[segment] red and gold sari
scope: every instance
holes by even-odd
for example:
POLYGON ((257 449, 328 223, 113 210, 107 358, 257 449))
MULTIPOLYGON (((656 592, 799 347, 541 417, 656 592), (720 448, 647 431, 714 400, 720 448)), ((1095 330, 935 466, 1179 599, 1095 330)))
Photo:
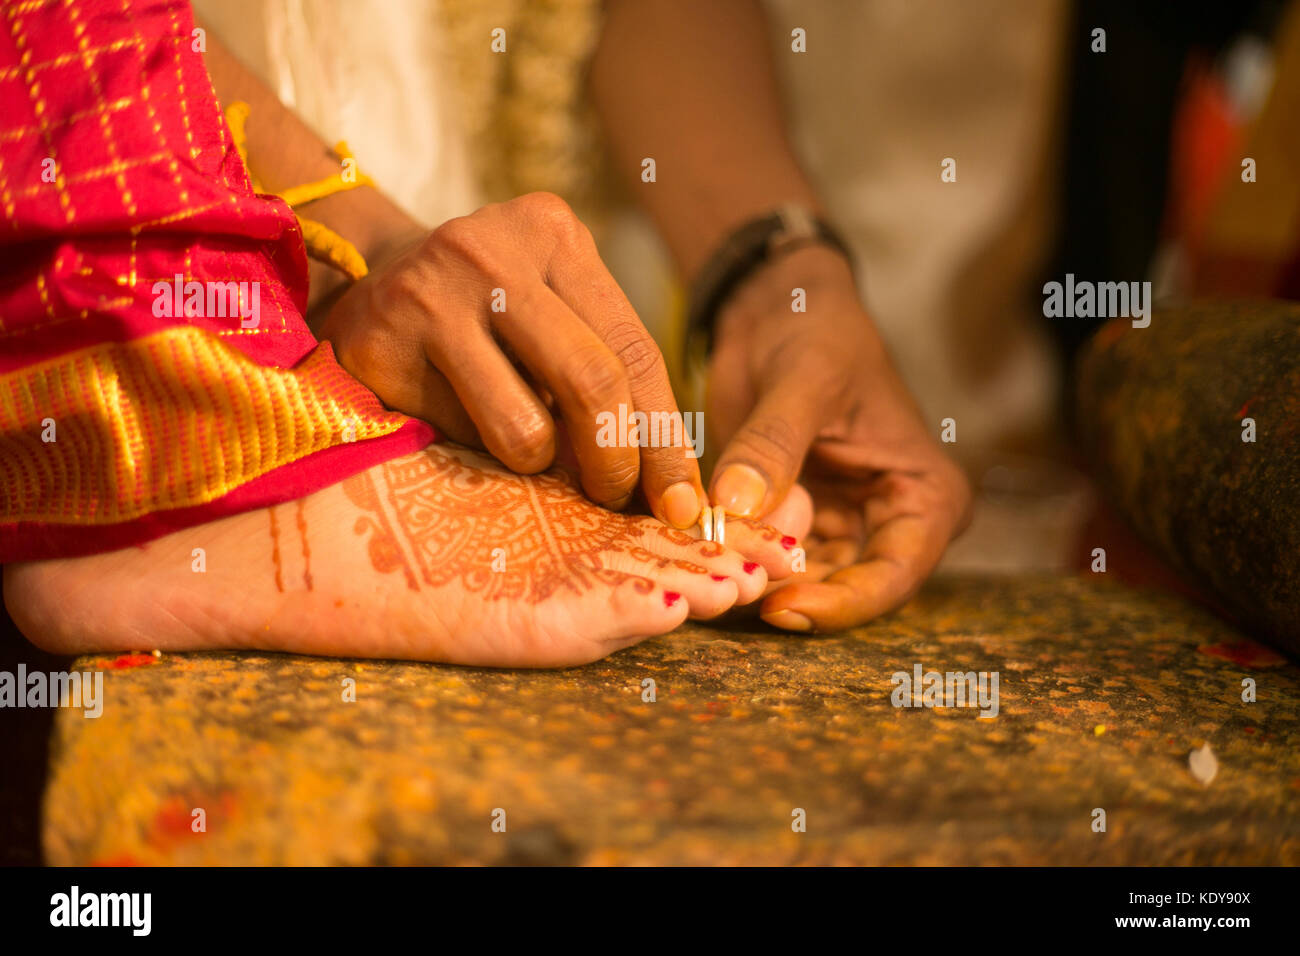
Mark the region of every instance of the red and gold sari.
POLYGON ((254 194, 195 44, 189 4, 175 0, 6 0, 0 6, 0 377, 0 562, 66 556, 123 547, 229 514, 298 497, 433 439, 429 425, 386 410, 374 395, 340 367, 327 343, 317 343, 304 322, 308 268, 299 224, 282 200, 254 194), (238 282, 258 291, 254 318, 171 308, 178 276, 182 290, 238 282))

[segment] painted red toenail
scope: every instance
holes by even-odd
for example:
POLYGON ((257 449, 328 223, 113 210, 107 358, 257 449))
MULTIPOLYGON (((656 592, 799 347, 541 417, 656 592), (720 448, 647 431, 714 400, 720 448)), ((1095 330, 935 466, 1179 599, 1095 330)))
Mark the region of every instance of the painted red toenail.
POLYGON ((729 580, 728 576, 722 575, 718 575, 714 574, 716 575, 711 575, 712 580, 719 582, 724 582, 729 580))
POLYGON ((750 562, 744 562, 743 569, 746 574, 753 574, 760 566, 758 562, 748 561, 750 562))
POLYGON ((782 537, 781 541, 782 547, 786 550, 791 550, 798 541, 795 537, 786 535, 782 537))
POLYGON ((679 592, 665 591, 664 594, 664 602, 666 607, 672 607, 682 596, 679 592))

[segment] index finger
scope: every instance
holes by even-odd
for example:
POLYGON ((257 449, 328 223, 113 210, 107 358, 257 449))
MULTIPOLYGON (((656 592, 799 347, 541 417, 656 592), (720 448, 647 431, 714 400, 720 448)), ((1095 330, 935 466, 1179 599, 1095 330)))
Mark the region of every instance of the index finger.
POLYGON ((525 367, 545 385, 560 407, 579 466, 582 487, 592 501, 617 510, 624 506, 635 491, 640 461, 635 451, 610 437, 609 420, 626 411, 633 401, 623 369, 602 339, 548 287, 532 279, 514 293, 512 308, 495 315, 493 325, 525 367))
POLYGON ((614 278, 608 272, 588 234, 583 233, 570 240, 575 249, 565 249, 552 261, 549 278, 552 289, 590 326, 625 367, 634 410, 645 414, 650 434, 643 437, 640 452, 642 490, 654 515, 674 527, 686 529, 694 524, 706 499, 698 462, 703 440, 702 413, 683 415, 677 405, 662 354, 614 278))

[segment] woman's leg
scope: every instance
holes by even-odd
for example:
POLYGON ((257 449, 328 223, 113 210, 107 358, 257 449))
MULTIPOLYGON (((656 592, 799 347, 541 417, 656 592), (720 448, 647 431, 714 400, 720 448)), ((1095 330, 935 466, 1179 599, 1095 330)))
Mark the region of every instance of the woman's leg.
POLYGON ((654 519, 622 516, 593 506, 558 473, 522 477, 504 470, 489 457, 455 446, 438 444, 380 465, 298 500, 180 531, 142 546, 86 557, 6 566, 4 597, 19 628, 37 645, 61 653, 160 648, 166 650, 249 648, 329 655, 423 659, 473 665, 558 666, 589 662, 647 637, 668 632, 689 616, 708 618, 761 595, 770 577, 787 576, 791 557, 778 532, 753 522, 729 522, 726 548, 668 528, 654 519))

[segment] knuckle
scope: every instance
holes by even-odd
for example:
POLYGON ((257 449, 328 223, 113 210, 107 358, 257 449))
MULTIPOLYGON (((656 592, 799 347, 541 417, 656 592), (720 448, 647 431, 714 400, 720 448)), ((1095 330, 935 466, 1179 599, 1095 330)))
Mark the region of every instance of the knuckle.
POLYGON ((785 462, 791 461, 801 456, 798 431, 786 419, 777 417, 767 417, 748 425, 738 437, 742 444, 755 454, 766 460, 785 462))
POLYGON ((389 272, 383 285, 383 291, 379 305, 381 310, 386 313, 411 301, 420 301, 426 290, 426 282, 417 270, 406 264, 389 272))
POLYGON ((633 380, 639 381, 661 376, 666 379, 667 375, 665 363, 659 348, 643 327, 626 322, 612 330, 606 337, 607 344, 633 380))
POLYGON ((614 461, 606 463, 600 474, 600 482, 605 503, 624 497, 633 490, 639 479, 639 464, 635 454, 624 453, 619 455, 614 461))
POLYGON ((472 216, 449 219, 430 234, 423 249, 428 258, 437 259, 449 258, 469 263, 485 274, 493 272, 492 264, 495 259, 492 230, 472 216))
POLYGON ((367 325, 352 331, 347 336, 335 341, 336 355, 343 368, 367 384, 376 381, 380 374, 393 366, 393 360, 397 351, 391 338, 386 331, 367 325))
POLYGON ((500 439, 505 447, 527 465, 539 470, 549 465, 550 451, 552 443, 552 432, 551 423, 538 413, 528 412, 503 421, 498 426, 500 439))
POLYGON ((605 507, 610 507, 623 504, 634 490, 639 479, 639 467, 634 455, 628 461, 628 456, 624 455, 611 462, 603 461, 595 477, 584 483, 589 497, 596 503, 605 507))
POLYGON ((426 241, 426 245, 441 248, 455 248, 464 243, 472 243, 478 231, 476 226, 471 217, 463 216, 446 220, 431 232, 426 241))
POLYGON ((544 191, 539 191, 522 195, 512 202, 538 220, 558 224, 572 220, 576 221, 576 216, 566 201, 556 194, 544 191))
POLYGON ((564 199, 551 192, 536 192, 528 194, 516 200, 528 218, 560 242, 569 246, 593 241, 590 231, 564 199))
POLYGON ((590 498, 595 504, 614 512, 621 512, 627 507, 633 484, 629 482, 624 488, 611 488, 602 493, 588 493, 590 498))
POLYGON ((623 393, 624 369, 612 353, 603 349, 590 348, 576 354, 571 361, 567 378, 577 400, 585 408, 593 411, 602 410, 623 393))
POLYGON ((562 226, 561 238, 569 247, 584 251, 588 251, 603 271, 604 267, 598 258, 594 236, 588 226, 575 215, 562 226))
MULTIPOLYGON (((861 378, 852 369, 837 361, 829 363, 825 360, 826 351, 798 351, 787 367, 787 380, 799 384, 792 392, 803 397, 805 402, 819 406, 844 407, 861 378)), ((772 353, 778 357, 782 354, 779 350, 772 353)))

